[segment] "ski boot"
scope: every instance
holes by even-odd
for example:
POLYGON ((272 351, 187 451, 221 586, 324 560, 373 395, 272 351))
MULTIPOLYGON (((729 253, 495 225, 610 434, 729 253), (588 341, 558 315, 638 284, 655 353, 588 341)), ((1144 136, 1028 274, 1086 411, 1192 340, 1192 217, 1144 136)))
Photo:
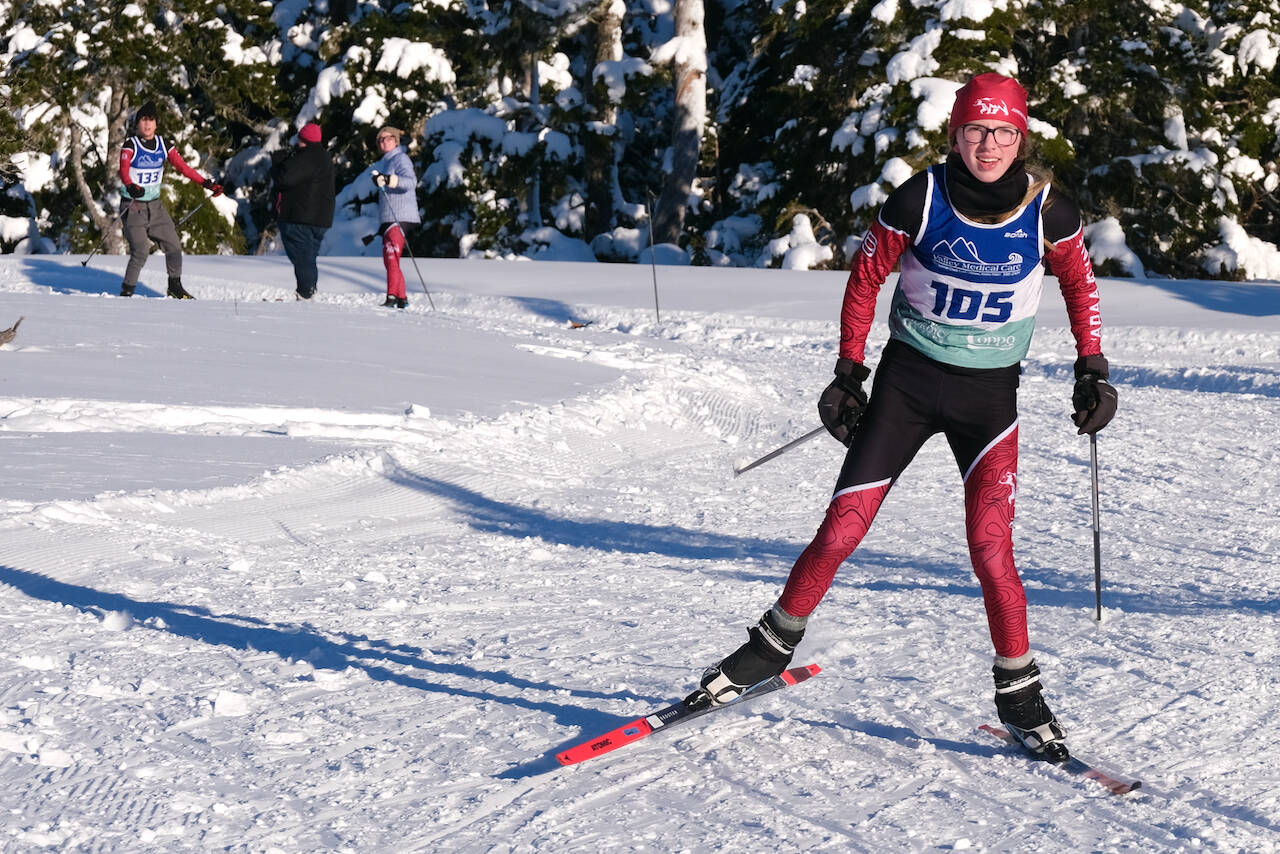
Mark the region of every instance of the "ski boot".
POLYGON ((171 298, 188 300, 195 300, 194 296, 192 295, 183 288, 180 277, 169 277, 168 282, 167 296, 171 298))
POLYGON ((136 285, 122 282, 120 292, 120 297, 132 297, 134 294, 136 285))
POLYGON ((749 641, 716 665, 707 669, 700 680, 700 687, 685 699, 685 705, 696 709, 733 702, 754 685, 784 671, 791 662, 794 651, 804 634, 804 618, 791 617, 776 606, 763 615, 757 624, 748 630, 749 641), (799 628, 784 628, 785 623, 799 628))
POLYGON ((1070 757, 1065 742, 1066 730, 1058 721, 1041 695, 1042 688, 1038 670, 1033 659, 1021 668, 1009 669, 994 665, 993 672, 996 689, 995 701, 1000 721, 1004 723, 1013 737, 1034 755, 1055 762, 1066 762, 1070 757))

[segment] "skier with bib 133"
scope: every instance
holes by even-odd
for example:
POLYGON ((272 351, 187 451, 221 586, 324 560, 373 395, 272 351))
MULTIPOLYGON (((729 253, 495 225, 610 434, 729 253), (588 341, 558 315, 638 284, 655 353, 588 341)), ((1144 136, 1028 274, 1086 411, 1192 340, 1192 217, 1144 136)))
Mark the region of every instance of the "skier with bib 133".
POLYGON ((1066 761, 1065 730, 1046 704, 1028 637, 1026 598, 1013 558, 1012 541, 1018 438, 1017 393, 1021 360, 1028 350, 1042 287, 1043 261, 1059 281, 1077 351, 1072 418, 1080 434, 1092 434, 1112 420, 1118 401, 1101 348, 1099 298, 1077 206, 1051 186, 1051 175, 1026 163, 1028 125, 1026 92, 1016 80, 992 72, 977 75, 958 90, 949 122, 950 152, 945 162, 916 174, 891 193, 865 236, 848 278, 840 319, 840 343, 834 378, 817 405, 823 425, 848 449, 831 501, 815 537, 794 563, 780 598, 748 632, 749 641, 703 674, 700 686, 685 702, 696 705, 729 703, 753 685, 784 670, 837 569, 861 541, 891 487, 929 437, 944 432, 963 478, 968 552, 982 591, 994 651, 995 702, 1000 720, 1030 752, 1055 761, 1066 761), (901 268, 889 318, 890 338, 881 355, 869 399, 862 386, 872 372, 862 363, 878 291, 896 264, 901 268))
POLYGON ((152 240, 164 251, 168 279, 167 296, 179 299, 195 299, 182 286, 182 249, 174 222, 159 198, 166 164, 172 164, 183 176, 217 196, 223 192, 221 185, 203 176, 187 164, 175 147, 157 135, 158 115, 154 102, 148 101, 141 106, 135 115, 136 135, 125 141, 119 158, 119 174, 126 203, 123 218, 125 235, 130 248, 130 255, 120 292, 121 297, 133 297, 139 275, 148 257, 152 240))

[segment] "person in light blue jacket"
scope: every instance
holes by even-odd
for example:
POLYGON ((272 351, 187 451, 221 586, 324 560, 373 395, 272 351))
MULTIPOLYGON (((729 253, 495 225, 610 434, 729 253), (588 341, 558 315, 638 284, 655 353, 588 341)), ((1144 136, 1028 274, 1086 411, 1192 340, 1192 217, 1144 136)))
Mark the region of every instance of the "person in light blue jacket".
POLYGON ((387 295, 383 307, 407 308, 407 297, 404 277, 400 267, 400 259, 405 247, 407 232, 420 223, 416 193, 417 181, 411 161, 400 142, 403 133, 400 129, 388 126, 378 131, 377 145, 383 156, 374 166, 371 173, 375 184, 379 189, 380 234, 382 238, 382 253, 387 275, 387 295))

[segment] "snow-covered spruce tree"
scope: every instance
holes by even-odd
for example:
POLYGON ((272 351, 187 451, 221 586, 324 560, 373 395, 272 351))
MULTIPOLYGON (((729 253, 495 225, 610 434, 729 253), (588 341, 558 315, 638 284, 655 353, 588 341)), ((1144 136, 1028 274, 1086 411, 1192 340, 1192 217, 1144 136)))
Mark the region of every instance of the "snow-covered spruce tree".
POLYGON ((1276 258, 1276 127, 1280 112, 1280 91, 1274 73, 1280 42, 1265 3, 1195 4, 1126 2, 1074 4, 1049 10, 1054 62, 1041 89, 1062 91, 1061 106, 1050 104, 1048 111, 1064 115, 1062 125, 1075 149, 1075 159, 1061 170, 1078 190, 1087 219, 1115 221, 1141 265, 1112 260, 1095 253, 1100 270, 1109 273, 1149 273, 1191 277, 1209 274, 1230 277, 1278 274, 1276 258))
POLYGON ((615 224, 614 190, 617 182, 616 139, 617 134, 618 106, 608 83, 609 75, 597 73, 597 68, 606 71, 619 65, 623 59, 622 31, 626 8, 624 0, 598 0, 584 29, 586 56, 590 71, 584 75, 582 114, 587 124, 583 133, 586 207, 583 220, 585 237, 589 240, 611 231, 615 224))
POLYGON ((103 18, 89 14, 84 3, 68 3, 62 10, 50 4, 30 4, 16 9, 9 6, 2 28, 8 39, 1 59, 14 95, 16 115, 30 149, 20 153, 25 160, 47 166, 41 186, 32 186, 41 223, 64 249, 91 247, 106 233, 108 251, 121 252, 124 244, 118 229, 111 228, 119 202, 120 181, 114 174, 115 153, 121 148, 130 111, 127 48, 137 51, 137 38, 125 39, 103 18))
POLYGON ((1218 1, 1209 4, 1210 14, 1207 21, 1187 21, 1186 28, 1201 34, 1211 72, 1205 87, 1210 96, 1195 99, 1202 107, 1203 123, 1189 129, 1218 154, 1224 192, 1229 199, 1222 217, 1206 224, 1218 241, 1203 252, 1199 259, 1202 270, 1219 277, 1280 279, 1280 123, 1280 10, 1269 0, 1218 1))
POLYGON ((1225 78, 1219 45, 1229 41, 1218 26, 1182 4, 1084 1, 1066 6, 1039 7, 1015 39, 1015 53, 1028 83, 1041 98, 1033 107, 1033 115, 1054 117, 1065 138, 1042 147, 1061 180, 1080 200, 1086 219, 1117 224, 1139 264, 1126 252, 1116 259, 1095 251, 1095 261, 1100 273, 1203 276, 1206 253, 1221 242, 1221 222, 1236 222, 1241 210, 1239 194, 1253 175, 1260 186, 1265 173, 1259 162, 1241 160, 1239 127, 1220 97, 1225 78))
POLYGON ((1186 94, 1185 88, 1196 72, 1161 73, 1163 66, 1195 64, 1196 57, 1161 32, 1167 24, 1150 4, 1136 0, 1081 0, 1075 4, 1031 7, 1012 33, 1011 51, 1021 80, 1031 92, 1031 113, 1039 133, 1038 158, 1053 168, 1057 182, 1080 203, 1086 222, 1110 219, 1124 234, 1141 263, 1135 265, 1128 254, 1119 259, 1095 257, 1099 273, 1124 275, 1159 269, 1159 257, 1186 234, 1176 227, 1177 208, 1171 202, 1174 195, 1201 203, 1205 195, 1188 186, 1180 168, 1188 161, 1176 156, 1160 163, 1151 157, 1149 171, 1141 165, 1149 153, 1167 150, 1166 126, 1186 94))
POLYGON ((48 246, 39 234, 34 200, 25 187, 25 172, 31 165, 26 154, 32 147, 28 135, 15 120, 16 112, 13 106, 11 86, 0 85, 0 252, 39 252, 48 246))
POLYGON ((434 253, 499 257, 513 253, 536 257, 549 247, 584 258, 590 257, 586 245, 573 239, 584 235, 586 204, 586 99, 578 81, 588 73, 594 27, 589 26, 598 6, 595 0, 544 2, 533 0, 499 0, 468 9, 471 47, 459 56, 453 103, 432 115, 424 127, 427 152, 423 183, 425 212, 439 225, 434 253))
POLYGON ((1190 6, 1161 2, 1081 0, 1072 4, 919 2, 758 2, 735 3, 712 33, 713 76, 718 73, 719 156, 715 176, 718 221, 706 229, 707 246, 745 264, 758 249, 763 263, 781 263, 798 212, 848 238, 860 233, 890 189, 945 153, 945 124, 953 91, 968 75, 989 69, 1019 76, 1030 91, 1037 156, 1054 168, 1066 190, 1080 198, 1087 220, 1113 219, 1142 262, 1128 266, 1100 257, 1103 271, 1234 275, 1228 244, 1241 241, 1244 221, 1263 237, 1276 229, 1275 178, 1276 118, 1275 63, 1277 40, 1263 2, 1190 6))
POLYGON ((837 0, 752 0, 737 6, 725 21, 724 35, 733 41, 714 41, 716 63, 722 77, 717 112, 721 122, 716 180, 720 215, 730 214, 708 231, 708 247, 724 251, 738 263, 749 262, 752 249, 761 252, 754 263, 783 264, 798 225, 803 236, 812 228, 816 241, 830 251, 828 265, 844 267, 849 239, 861 234, 890 190, 918 170, 945 156, 945 125, 955 89, 971 74, 988 70, 1017 72, 1009 50, 1022 5, 1015 0, 996 5, 947 2, 902 3, 837 0), (749 223, 758 222, 764 231, 750 235, 749 223), (750 36, 750 49, 742 50, 743 34, 750 36), (983 14, 981 22, 965 16, 983 14))
POLYGON ((652 217, 656 242, 675 243, 680 239, 700 159, 703 134, 706 128, 707 100, 707 55, 703 0, 674 0, 674 37, 655 52, 651 60, 656 63, 671 61, 673 82, 671 121, 671 144, 662 169, 666 177, 652 217))
MULTIPOLYGON (((470 38, 460 3, 338 3, 293 4, 285 16, 278 9, 275 20, 285 32, 280 78, 295 94, 286 119, 264 143, 271 150, 283 144, 308 120, 321 124, 327 147, 334 153, 339 193, 335 224, 371 236, 377 229, 377 192, 368 171, 380 156, 375 143, 377 129, 390 124, 406 132, 402 141, 420 176, 426 164, 420 144, 423 121, 452 96, 456 73, 450 57, 461 52, 470 38)), ((422 255, 429 239, 423 231, 410 234, 412 251, 422 255)))
POLYGON ((589 62, 578 77, 586 99, 582 109, 587 205, 583 237, 590 242, 595 256, 602 260, 634 260, 644 242, 641 226, 649 214, 649 199, 659 191, 652 168, 643 167, 656 156, 652 146, 660 133, 657 123, 647 120, 653 103, 661 103, 662 77, 654 81, 655 66, 645 59, 653 40, 653 14, 642 6, 631 10, 623 0, 598 0, 586 30, 589 62))
MULTIPOLYGON (((169 3, 171 10, 183 16, 175 20, 168 49, 181 63, 183 73, 171 96, 183 119, 179 137, 189 149, 200 152, 200 169, 223 183, 227 193, 239 203, 236 228, 223 232, 224 213, 206 204, 187 222, 183 236, 185 250, 194 253, 244 252, 248 248, 246 238, 253 233, 249 205, 255 191, 252 172, 243 173, 239 164, 241 153, 270 130, 274 120, 286 107, 286 91, 276 84, 280 57, 277 27, 271 17, 271 7, 255 0, 222 0, 216 3, 203 2, 169 3)), ((188 208, 202 197, 199 189, 187 182, 177 182, 179 192, 188 195, 188 208)))
POLYGON ((604 260, 634 260, 649 240, 650 217, 667 181, 662 168, 668 161, 674 123, 674 69, 669 59, 655 53, 675 37, 674 7, 667 3, 653 4, 641 1, 627 3, 613 56, 597 56, 598 61, 587 70, 585 85, 591 86, 595 103, 607 105, 603 114, 589 115, 588 129, 606 136, 611 142, 611 159, 608 189, 612 199, 612 229, 588 234, 596 256, 604 260))
POLYGON ((850 166, 845 155, 832 149, 831 137, 852 102, 850 72, 870 42, 865 24, 866 4, 856 4, 862 12, 853 26, 844 2, 782 3, 755 0, 726 6, 723 17, 709 16, 708 28, 716 138, 714 173, 704 180, 713 187, 715 222, 698 222, 705 230, 707 255, 736 264, 771 263, 770 242, 790 231, 791 214, 798 210, 815 212, 822 222, 838 216, 847 230, 850 166))
MULTIPOLYGON (((22 99, 18 118, 39 147, 29 155, 49 162, 48 181, 35 192, 42 227, 65 249, 88 250, 107 232, 109 250, 120 251, 124 245, 112 227, 120 200, 117 155, 132 126, 131 115, 143 101, 154 100, 162 111, 160 133, 178 139, 185 160, 218 177, 216 166, 232 144, 226 133, 228 108, 265 102, 271 75, 257 74, 240 53, 226 49, 240 44, 239 30, 265 26, 260 4, 242 0, 219 3, 142 2, 88 2, 74 0, 60 4, 22 4, 4 24, 6 77, 22 99)), ((186 249, 193 252, 242 251, 243 241, 233 219, 211 207, 185 225, 186 249)), ((166 196, 176 213, 199 204, 199 188, 166 181, 166 196)))

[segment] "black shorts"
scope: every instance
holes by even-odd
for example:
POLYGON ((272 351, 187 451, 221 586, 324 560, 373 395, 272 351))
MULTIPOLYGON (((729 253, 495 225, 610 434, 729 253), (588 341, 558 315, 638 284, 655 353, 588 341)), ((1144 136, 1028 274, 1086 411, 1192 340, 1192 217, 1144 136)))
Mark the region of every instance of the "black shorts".
POLYGON ((874 377, 869 405, 858 424, 837 482, 836 493, 877 483, 896 481, 929 437, 944 432, 963 477, 984 451, 1017 421, 1017 391, 1021 365, 992 369, 961 368, 933 360, 906 344, 892 339, 885 347, 874 377))

